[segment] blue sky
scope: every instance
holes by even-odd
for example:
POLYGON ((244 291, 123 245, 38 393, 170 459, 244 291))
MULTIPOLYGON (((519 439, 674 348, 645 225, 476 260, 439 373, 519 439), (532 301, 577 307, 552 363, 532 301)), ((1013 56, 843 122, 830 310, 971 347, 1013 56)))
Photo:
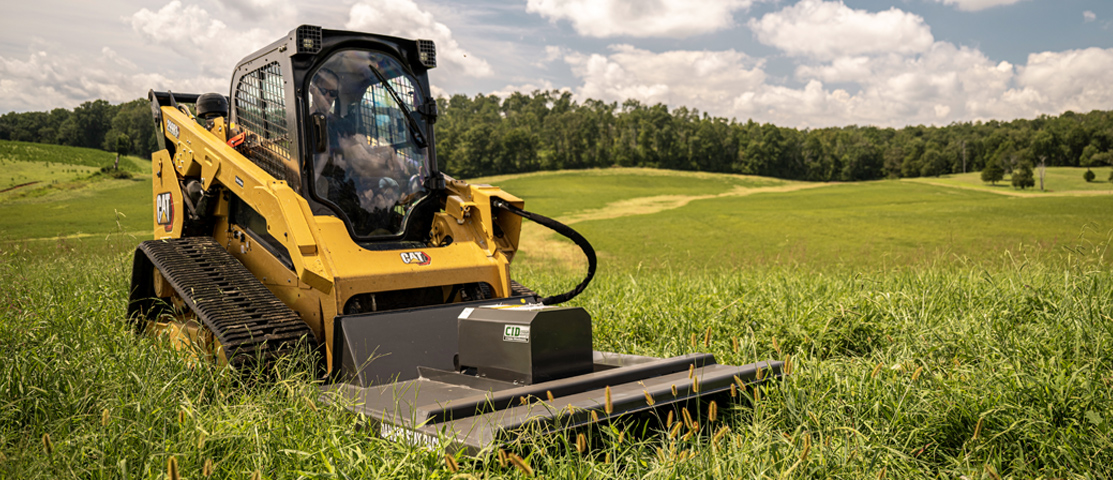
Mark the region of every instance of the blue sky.
POLYGON ((610 102, 628 99, 694 108, 712 115, 803 128, 856 124, 898 127, 913 124, 945 125, 957 121, 1026 118, 1072 110, 1113 109, 1113 2, 1102 0, 526 0, 507 1, 379 0, 296 2, 277 0, 182 0, 143 2, 108 0, 87 4, 56 0, 10 4, 0 22, 0 112, 71 108, 86 100, 104 98, 116 103, 144 96, 147 89, 225 93, 236 61, 302 23, 436 40, 441 66, 431 74, 436 94, 498 94, 542 88, 571 91, 578 99, 595 98, 610 102))

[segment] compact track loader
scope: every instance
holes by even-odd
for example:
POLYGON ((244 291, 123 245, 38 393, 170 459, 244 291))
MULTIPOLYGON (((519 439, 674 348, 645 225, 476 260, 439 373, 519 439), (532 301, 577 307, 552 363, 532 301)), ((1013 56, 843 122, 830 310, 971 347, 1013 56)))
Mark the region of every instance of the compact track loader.
POLYGON ((584 290, 595 271, 595 254, 586 240, 568 227, 523 209, 524 201, 495 187, 457 181, 438 172, 433 126, 438 114, 426 73, 437 65, 434 42, 301 26, 241 61, 234 70, 230 94, 149 93, 160 146, 152 161, 155 239, 141 243, 135 253, 128 312, 141 330, 169 333, 178 347, 197 350, 235 366, 268 361, 302 343, 321 351, 329 398, 366 415, 378 435, 398 441, 474 452, 530 432, 557 432, 628 413, 675 407, 781 374, 779 361, 739 366, 719 365, 709 353, 663 359, 594 351, 590 315, 582 309, 556 306, 584 290), (573 291, 544 298, 512 280, 510 265, 518 247, 522 217, 541 223, 572 239, 589 258, 589 274, 573 291))

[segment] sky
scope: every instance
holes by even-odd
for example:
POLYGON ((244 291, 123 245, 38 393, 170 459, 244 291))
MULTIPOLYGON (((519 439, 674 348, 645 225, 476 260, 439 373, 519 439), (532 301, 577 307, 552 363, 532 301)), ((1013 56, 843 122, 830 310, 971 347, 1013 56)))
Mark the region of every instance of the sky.
POLYGON ((70 0, 9 2, 0 21, 0 113, 72 108, 88 100, 105 99, 115 103, 144 97, 149 89, 194 93, 227 92, 236 61, 303 24, 435 40, 439 66, 429 73, 435 95, 500 95, 544 89, 569 90, 579 102, 589 98, 620 103, 628 99, 694 109, 714 116, 803 128, 855 125, 896 127, 1021 118, 1113 109, 1113 1, 1105 0, 411 0, 302 1, 276 0, 183 0, 74 2, 70 0))

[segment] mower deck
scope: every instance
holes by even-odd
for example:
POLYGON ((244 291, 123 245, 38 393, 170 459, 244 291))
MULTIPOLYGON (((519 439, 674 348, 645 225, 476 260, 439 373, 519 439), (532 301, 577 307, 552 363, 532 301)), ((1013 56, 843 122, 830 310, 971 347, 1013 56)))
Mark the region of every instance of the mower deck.
POLYGON ((613 417, 665 407, 680 407, 704 397, 719 395, 729 391, 731 383, 751 385, 781 374, 781 362, 763 362, 740 366, 719 365, 710 354, 692 354, 664 359, 595 351, 595 372, 573 377, 526 385, 424 367, 417 367, 417 378, 367 387, 346 383, 329 386, 325 399, 367 416, 378 436, 430 448, 464 449, 471 455, 491 446, 507 443, 525 432, 535 435, 567 430, 613 417), (610 387, 610 414, 607 405, 606 387, 610 387))

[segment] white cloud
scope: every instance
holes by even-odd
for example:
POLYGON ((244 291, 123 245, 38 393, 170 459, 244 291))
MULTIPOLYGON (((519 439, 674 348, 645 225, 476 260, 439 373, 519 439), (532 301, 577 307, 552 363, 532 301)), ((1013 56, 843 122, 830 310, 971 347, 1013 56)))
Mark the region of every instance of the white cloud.
POLYGON ((191 61, 205 74, 230 78, 236 63, 245 56, 283 36, 289 30, 239 29, 229 28, 223 21, 210 15, 208 11, 196 5, 185 5, 179 0, 173 0, 157 11, 152 11, 144 8, 125 19, 145 41, 168 48, 191 61))
POLYGON ((613 53, 609 55, 570 53, 564 59, 570 66, 574 75, 582 80, 583 84, 574 90, 580 99, 588 98, 621 102, 627 99, 636 99, 649 104, 663 103, 673 107, 685 106, 706 111, 720 111, 723 104, 728 103, 737 91, 758 88, 765 80, 761 62, 756 62, 744 54, 733 50, 719 51, 675 51, 656 53, 626 45, 610 46, 613 53))
POLYGON ((450 29, 444 24, 436 21, 431 13, 422 9, 412 0, 365 0, 352 6, 345 28, 352 30, 374 32, 389 35, 433 40, 437 47, 438 69, 445 69, 447 74, 460 74, 472 77, 484 77, 492 75, 492 69, 486 61, 465 51, 454 38, 450 29))
POLYGON ((957 121, 1008 119, 1058 113, 1068 109, 1081 112, 1113 108, 1113 87, 1102 78, 1113 69, 1113 49, 1095 48, 1030 55, 1025 66, 993 61, 976 49, 937 41, 923 52, 912 54, 893 53, 839 57, 829 62, 799 66, 794 74, 803 87, 784 86, 765 74, 763 62, 734 51, 675 51, 656 53, 625 45, 612 46, 610 55, 569 52, 564 58, 581 85, 573 89, 578 99, 594 98, 610 102, 636 98, 644 103, 693 107, 713 115, 797 127, 843 126, 852 124, 900 127, 911 124, 945 125, 957 121))
POLYGON ((538 80, 536 83, 530 82, 514 85, 507 85, 501 89, 490 92, 489 94, 498 96, 502 98, 506 98, 516 92, 527 94, 537 91, 548 91, 552 90, 567 91, 572 91, 567 87, 558 89, 554 87, 551 81, 545 80, 538 80))
POLYGON ((169 78, 157 73, 144 72, 132 62, 119 56, 114 50, 104 47, 98 57, 90 58, 41 50, 30 53, 27 60, 0 57, 0 111, 48 110, 59 107, 72 108, 85 101, 103 99, 116 103, 145 97, 149 89, 191 92, 226 91, 228 78, 199 76, 190 78, 169 78))
POLYGON ((862 120, 893 122, 881 116, 875 118, 866 111, 897 113, 904 112, 913 116, 908 121, 916 123, 931 121, 939 110, 935 105, 945 105, 950 116, 982 115, 977 105, 967 105, 965 100, 994 97, 1007 89, 1013 76, 1013 67, 1006 62, 995 64, 979 51, 965 47, 957 47, 947 42, 937 42, 922 54, 908 56, 891 54, 874 57, 850 57, 837 59, 828 64, 813 66, 799 66, 795 75, 804 82, 813 79, 835 83, 855 83, 859 88, 863 102, 858 117, 862 120))
POLYGON ((636 37, 684 37, 708 33, 733 26, 733 12, 748 9, 755 0, 527 0, 526 12, 536 13, 553 21, 568 20, 576 31, 582 35, 597 37, 609 37, 625 35, 636 37))
POLYGON ((754 32, 759 41, 778 48, 792 55, 829 60, 847 56, 895 52, 905 54, 920 52, 930 47, 934 41, 932 34, 922 17, 893 8, 875 13, 848 8, 842 1, 826 2, 819 0, 804 0, 794 5, 750 21, 748 25, 754 32))
POLYGON ((1108 81, 1109 72, 1113 70, 1113 49, 1087 48, 1088 49, 1035 53, 1029 55, 1027 65, 1021 68, 1017 80, 1019 89, 1014 95, 1022 95, 1028 100, 1025 106, 1039 112, 1070 110, 1085 112, 1095 109, 1106 109, 1113 108, 1113 89, 1108 81))
POLYGON ((1017 3, 1023 0, 934 0, 938 3, 942 3, 946 5, 952 5, 962 11, 977 11, 999 6, 1004 6, 1017 3))
POLYGON ((1097 17, 1095 13, 1091 11, 1088 10, 1083 12, 1084 22, 1088 22, 1095 21, 1097 17))
POLYGON ((297 18, 297 9, 293 2, 282 0, 217 0, 223 7, 237 12, 242 18, 254 20, 265 20, 275 22, 281 22, 285 24, 294 25, 297 18))

